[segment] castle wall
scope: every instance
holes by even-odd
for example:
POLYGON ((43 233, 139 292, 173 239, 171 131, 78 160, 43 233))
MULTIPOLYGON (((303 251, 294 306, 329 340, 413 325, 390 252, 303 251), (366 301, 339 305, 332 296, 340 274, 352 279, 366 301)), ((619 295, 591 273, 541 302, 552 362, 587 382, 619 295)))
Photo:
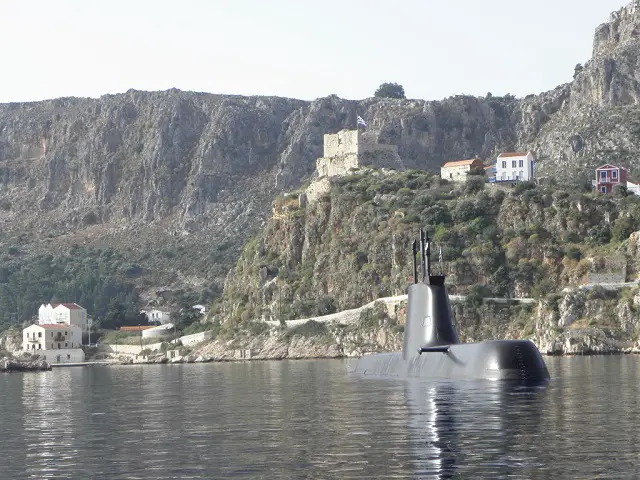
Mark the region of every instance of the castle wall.
POLYGON ((358 154, 358 131, 354 130, 343 130, 335 134, 324 134, 324 158, 331 158, 346 154, 358 154))
POLYGON ((368 132, 360 133, 356 130, 343 130, 335 134, 324 134, 324 157, 317 159, 316 166, 318 176, 336 176, 348 174, 351 169, 366 166, 378 168, 386 168, 400 170, 405 169, 399 156, 397 146, 378 143, 376 135, 368 132))
POLYGON ((358 168, 359 164, 358 159, 358 155, 354 153, 332 157, 323 157, 316 160, 316 169, 319 177, 344 175, 352 168, 358 168))

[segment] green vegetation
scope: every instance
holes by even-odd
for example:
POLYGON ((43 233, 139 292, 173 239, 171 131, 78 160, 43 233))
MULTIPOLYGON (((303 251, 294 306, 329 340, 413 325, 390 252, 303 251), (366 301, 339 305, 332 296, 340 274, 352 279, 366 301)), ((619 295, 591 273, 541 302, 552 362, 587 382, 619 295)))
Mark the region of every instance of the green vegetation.
POLYGON ((403 86, 396 83, 391 83, 387 82, 380 85, 374 94, 374 97, 381 98, 390 98, 405 99, 405 92, 403 86))
MULTIPOLYGON (((408 171, 387 175, 375 171, 369 174, 351 175, 333 179, 330 194, 313 204, 282 212, 269 221, 261 235, 248 242, 233 272, 223 298, 214 304, 213 315, 224 329, 234 329, 260 318, 283 320, 316 316, 360 306, 377 298, 405 293, 412 271, 410 245, 421 226, 426 227, 435 244, 443 247, 443 270, 447 274, 451 293, 468 295, 467 308, 483 308, 483 298, 521 296, 545 298, 566 286, 579 283, 607 256, 626 258, 626 241, 630 233, 640 229, 640 197, 602 194, 579 190, 572 185, 543 186, 523 181, 514 188, 485 185, 480 177, 472 176, 467 183, 452 184, 428 172, 408 171)), ((634 259, 629 259, 630 272, 635 268, 634 259)))
POLYGON ((79 247, 74 247, 67 253, 52 255, 39 255, 23 258, 19 255, 15 246, 10 246, 0 253, 2 260, 0 268, 0 320, 0 328, 23 321, 36 316, 40 303, 71 301, 83 305, 97 325, 106 328, 113 328, 123 325, 137 325, 142 321, 138 314, 138 297, 134 287, 129 278, 139 268, 129 264, 119 255, 111 250, 86 249, 79 247))

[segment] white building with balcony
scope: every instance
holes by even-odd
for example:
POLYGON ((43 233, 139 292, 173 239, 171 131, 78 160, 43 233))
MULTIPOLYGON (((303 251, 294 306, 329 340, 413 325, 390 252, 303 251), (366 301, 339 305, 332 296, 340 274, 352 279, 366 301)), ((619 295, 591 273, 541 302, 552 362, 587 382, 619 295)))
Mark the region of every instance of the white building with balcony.
POLYGON ((62 324, 36 324, 23 329, 23 351, 33 355, 36 355, 50 363, 72 363, 83 362, 85 359, 85 355, 82 349, 82 330, 78 327, 74 325, 62 324))

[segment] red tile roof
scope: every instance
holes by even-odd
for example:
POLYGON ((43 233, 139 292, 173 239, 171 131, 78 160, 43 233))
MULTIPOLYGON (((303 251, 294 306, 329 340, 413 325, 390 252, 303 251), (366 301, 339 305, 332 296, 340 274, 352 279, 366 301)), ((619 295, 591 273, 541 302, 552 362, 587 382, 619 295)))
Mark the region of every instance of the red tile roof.
POLYGON ((503 152, 505 153, 501 153, 498 157, 499 158, 516 157, 527 156, 529 152, 503 152))
POLYGON ((471 165, 475 162, 479 162, 479 160, 475 159, 472 159, 468 160, 463 160, 448 162, 443 165, 443 167, 449 167, 460 166, 471 165))
POLYGON ((123 326, 118 330, 125 332, 135 332, 142 331, 148 329, 153 328, 153 326, 123 326))

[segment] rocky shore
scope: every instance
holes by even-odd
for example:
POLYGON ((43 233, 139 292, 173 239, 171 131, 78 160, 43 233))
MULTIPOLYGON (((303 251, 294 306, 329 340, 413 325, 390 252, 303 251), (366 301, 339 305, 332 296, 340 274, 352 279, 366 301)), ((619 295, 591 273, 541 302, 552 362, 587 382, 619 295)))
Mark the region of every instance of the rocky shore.
POLYGON ((39 371, 47 371, 52 369, 51 365, 47 362, 43 360, 19 360, 14 358, 4 357, 0 361, 0 372, 16 372, 39 371))

